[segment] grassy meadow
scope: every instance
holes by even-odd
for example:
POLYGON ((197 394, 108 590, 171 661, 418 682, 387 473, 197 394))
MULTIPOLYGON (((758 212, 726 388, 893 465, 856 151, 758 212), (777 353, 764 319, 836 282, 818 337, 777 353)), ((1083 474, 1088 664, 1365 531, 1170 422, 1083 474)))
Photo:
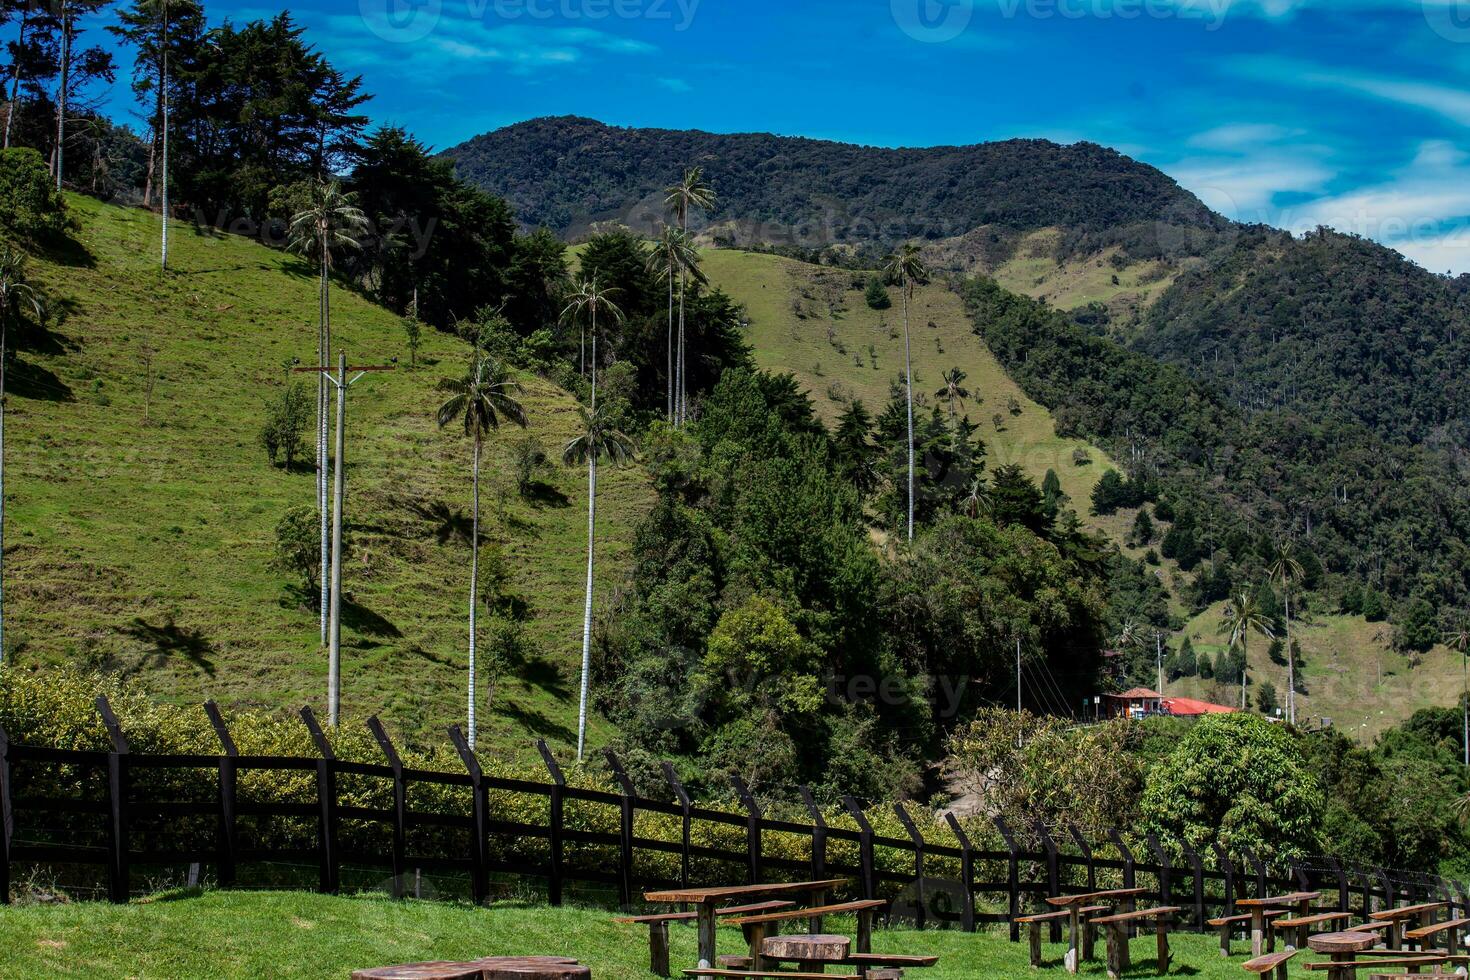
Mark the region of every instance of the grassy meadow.
MULTIPOLYGON (((290 508, 315 503, 310 458, 291 472, 270 466, 257 438, 265 399, 288 381, 292 359, 315 364, 316 284, 312 270, 294 257, 237 236, 205 234, 182 222, 173 226, 171 272, 157 270, 158 216, 73 195, 68 201, 82 224, 74 254, 33 263, 33 271, 65 312, 46 336, 23 338, 10 387, 8 430, 7 638, 19 665, 77 661, 135 675, 162 699, 284 706, 324 702, 326 662, 318 647, 317 613, 305 603, 294 576, 273 566, 276 524, 290 508)), ((343 287, 333 291, 335 343, 358 365, 399 360, 399 371, 371 376, 352 389, 348 410, 348 528, 352 549, 345 567, 343 709, 349 717, 379 712, 402 732, 441 738, 445 725, 464 720, 471 448, 461 429, 437 429, 438 380, 464 372, 468 345, 427 327, 414 369, 399 318, 343 287)), ((560 466, 560 448, 574 433, 577 406, 570 396, 538 378, 520 378, 531 429, 503 428, 487 446, 483 480, 483 559, 503 570, 506 591, 528 607, 524 648, 510 664, 482 726, 487 746, 525 754, 535 736, 563 742, 574 738, 586 542, 585 471, 560 466), (534 500, 518 496, 508 454, 512 443, 530 435, 553 457, 534 500)), ((651 491, 635 466, 599 480, 603 582, 612 582, 651 491)))
MULTIPOLYGON (((0 908, 0 957, 7 980, 62 977, 243 978, 263 977, 343 980, 352 969, 435 959, 466 959, 494 955, 566 955, 591 966, 594 980, 648 980, 647 928, 615 924, 609 911, 502 904, 487 908, 413 901, 393 902, 377 897, 333 897, 304 893, 204 893, 171 893, 123 906, 79 905, 0 908)), ((909 972, 926 980, 1011 980, 1063 973, 1062 946, 1047 944, 1041 973, 1028 966, 1025 943, 1009 943, 1002 933, 876 931, 875 952, 940 955, 937 968, 909 972)), ((1215 936, 1178 935, 1173 939, 1174 963, 1169 975, 1222 980, 1241 976, 1242 949, 1229 961, 1221 960, 1215 936)), ((695 930, 677 924, 671 931, 671 961, 677 970, 696 964, 695 930)), ((1155 976, 1152 937, 1133 941, 1134 965, 1128 976, 1155 976)), ((724 929, 718 943, 722 952, 744 949, 738 929, 724 929)), ((1082 977, 1106 976, 1098 960, 1083 965, 1082 977)), ((828 929, 840 932, 853 927, 839 919, 830 919, 828 929)))

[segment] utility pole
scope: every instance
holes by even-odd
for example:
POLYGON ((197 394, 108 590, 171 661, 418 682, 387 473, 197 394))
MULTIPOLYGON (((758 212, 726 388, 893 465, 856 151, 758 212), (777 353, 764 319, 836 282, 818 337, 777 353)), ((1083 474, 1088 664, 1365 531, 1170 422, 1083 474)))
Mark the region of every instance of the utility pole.
POLYGON ((340 714, 341 587, 342 583, 343 517, 345 502, 345 444, 346 396, 350 389, 367 374, 394 370, 396 365, 382 366, 348 368, 346 353, 340 353, 337 374, 334 378, 328 369, 298 367, 297 372, 319 372, 337 391, 335 449, 331 527, 329 609, 328 623, 329 657, 328 698, 329 724, 334 728, 338 727, 340 714), (358 373, 348 380, 349 370, 358 373))

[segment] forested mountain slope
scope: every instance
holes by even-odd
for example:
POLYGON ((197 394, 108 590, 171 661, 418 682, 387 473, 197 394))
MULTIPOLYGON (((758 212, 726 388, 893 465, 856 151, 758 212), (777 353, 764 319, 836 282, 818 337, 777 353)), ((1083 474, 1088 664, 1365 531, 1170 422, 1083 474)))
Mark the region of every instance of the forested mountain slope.
POLYGON ((819 252, 832 245, 880 256, 893 243, 911 238, 933 241, 971 235, 970 250, 990 259, 1004 259, 1024 234, 1044 228, 1061 229, 1060 254, 1089 254, 1115 244, 1142 258, 1173 250, 1195 255, 1227 224, 1163 173, 1096 144, 1060 145, 1042 140, 1016 140, 959 147, 889 149, 767 134, 716 134, 697 131, 616 128, 582 117, 534 119, 485 134, 446 151, 462 177, 508 200, 525 226, 545 225, 562 234, 582 232, 595 221, 618 221, 645 231, 664 216, 663 191, 688 166, 702 166, 720 201, 706 217, 715 230, 737 244, 763 243, 819 252))
POLYGON ((1150 309, 1133 346, 1149 355, 1179 365, 1246 411, 1285 410, 1317 423, 1354 421, 1393 441, 1465 447, 1470 394, 1460 382, 1470 367, 1470 309, 1464 284, 1428 272, 1389 249, 1363 239, 1323 230, 1299 239, 1271 230, 1251 229, 1231 247, 1183 274, 1150 309))

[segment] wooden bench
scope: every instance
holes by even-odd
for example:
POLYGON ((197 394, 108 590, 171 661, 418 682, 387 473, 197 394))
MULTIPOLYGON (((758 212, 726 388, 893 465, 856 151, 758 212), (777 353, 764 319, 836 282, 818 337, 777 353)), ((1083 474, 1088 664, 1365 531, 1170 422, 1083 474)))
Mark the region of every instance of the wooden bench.
POLYGON ((1094 925, 1107 927, 1107 972, 1111 980, 1117 980, 1131 964, 1128 946, 1128 930, 1134 923, 1152 919, 1156 925, 1158 973, 1165 976, 1168 972, 1170 957, 1168 931, 1173 915, 1181 911, 1180 907, 1167 906, 1098 917, 1091 920, 1094 925))
POLYGON ((1274 980, 1288 980, 1288 963, 1299 951, 1294 949, 1281 952, 1269 953, 1250 960, 1243 964, 1243 969, 1248 972, 1263 975, 1274 972, 1274 980))
POLYGON ((1396 957, 1377 957, 1364 960, 1350 960, 1308 963, 1303 966, 1308 971, 1331 971, 1330 978, 1350 978, 1356 976, 1356 970, 1386 967, 1405 967, 1408 974, 1418 974, 1421 967, 1442 965, 1448 962, 1447 958, 1436 956, 1402 956, 1396 957))
MULTIPOLYGON (((1220 952, 1222 956, 1228 958, 1231 954, 1231 943, 1234 926, 1249 926, 1252 921, 1252 915, 1247 913, 1209 919, 1206 924, 1220 929, 1220 952)), ((1265 914, 1268 921, 1289 914, 1286 910, 1268 910, 1265 914)), ((1268 946, 1268 952, 1274 950, 1274 933, 1268 932, 1267 938, 1268 946)))
POLYGON ((857 918, 855 950, 860 953, 871 953, 872 918, 875 911, 888 905, 887 900, 861 900, 852 902, 805 908, 796 908, 750 915, 744 915, 727 920, 727 924, 742 926, 749 944, 752 961, 757 967, 761 965, 761 947, 770 926, 778 923, 806 919, 814 932, 820 930, 822 919, 829 915, 852 914, 857 918))
MULTIPOLYGON (((669 947, 669 924, 673 922, 694 922, 698 913, 690 911, 614 918, 614 922, 620 924, 648 925, 649 930, 650 972, 659 977, 671 977, 669 947)), ((716 915, 720 917, 736 916, 792 908, 796 904, 789 901, 769 901, 754 904, 728 907, 717 910, 716 915)))
MULTIPOLYGON (((1068 920, 1071 913, 1067 908, 1054 911, 1018 917, 1013 921, 1027 926, 1031 966, 1038 968, 1042 965, 1042 924, 1068 920)), ((1079 914, 1084 916, 1082 949, 1080 956, 1082 960, 1089 960, 1093 958, 1095 927, 1092 920, 1084 917, 1101 912, 1109 911, 1109 906, 1095 905, 1078 909, 1079 914)))
POLYGON ((493 957, 469 962, 435 961, 353 971, 351 980, 485 980, 584 980, 591 977, 589 969, 566 957, 493 957))
POLYGON ((1422 940, 1431 939, 1441 933, 1445 933, 1446 949, 1452 953, 1456 952, 1459 942, 1460 933, 1470 922, 1470 918, 1459 918, 1407 930, 1403 934, 1405 939, 1412 941, 1421 946, 1425 945, 1422 940))
POLYGON ((1315 913, 1308 915, 1277 918, 1270 923, 1273 930, 1284 932, 1295 931, 1294 941, 1290 942, 1288 948, 1304 948, 1312 926, 1333 922, 1339 922, 1353 918, 1352 912, 1331 912, 1315 913))

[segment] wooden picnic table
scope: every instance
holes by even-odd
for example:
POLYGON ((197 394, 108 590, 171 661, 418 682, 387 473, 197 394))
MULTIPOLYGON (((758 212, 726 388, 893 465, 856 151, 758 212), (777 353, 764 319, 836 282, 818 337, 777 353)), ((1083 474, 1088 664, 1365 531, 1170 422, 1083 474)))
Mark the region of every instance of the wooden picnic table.
POLYGON ((1419 927, 1427 927, 1433 924, 1434 913, 1449 906, 1449 902, 1430 902, 1381 910, 1370 914, 1369 919, 1374 921, 1390 923, 1391 927, 1388 931, 1387 944, 1390 949, 1398 950, 1403 946, 1404 933, 1409 926, 1411 920, 1416 920, 1419 927))
POLYGON ((1294 909, 1298 916, 1305 916, 1310 913, 1312 903, 1321 897, 1321 892, 1314 891, 1308 892, 1303 891, 1268 897, 1239 899, 1234 902, 1236 907, 1248 910, 1251 916, 1252 958, 1260 957, 1263 953, 1266 928, 1267 910, 1281 908, 1294 909))
POLYGON ((1125 906, 1124 911, 1130 911, 1135 897, 1146 892, 1144 888, 1125 888, 1070 895, 1066 895, 1046 898, 1047 903, 1054 906, 1067 909, 1069 913, 1069 945, 1065 960, 1066 971, 1075 975, 1079 969, 1079 957, 1080 910, 1084 907, 1096 904, 1101 901, 1116 901, 1125 906))
POLYGON ((805 894, 816 897, 818 906, 822 904, 821 896, 848 883, 848 879, 830 879, 828 880, 656 891, 645 893, 644 901, 657 904, 691 904, 696 906, 698 928, 699 968, 712 968, 716 966, 716 919, 719 906, 733 900, 753 900, 805 894))
MULTIPOLYGON (((1347 932, 1321 933, 1307 937, 1308 946, 1312 951, 1328 955, 1333 964, 1351 962, 1357 953, 1372 948, 1378 941, 1378 937, 1372 933, 1345 931, 1347 932)), ((1353 970, 1331 969, 1328 974, 1328 980, 1353 980, 1353 970)))

